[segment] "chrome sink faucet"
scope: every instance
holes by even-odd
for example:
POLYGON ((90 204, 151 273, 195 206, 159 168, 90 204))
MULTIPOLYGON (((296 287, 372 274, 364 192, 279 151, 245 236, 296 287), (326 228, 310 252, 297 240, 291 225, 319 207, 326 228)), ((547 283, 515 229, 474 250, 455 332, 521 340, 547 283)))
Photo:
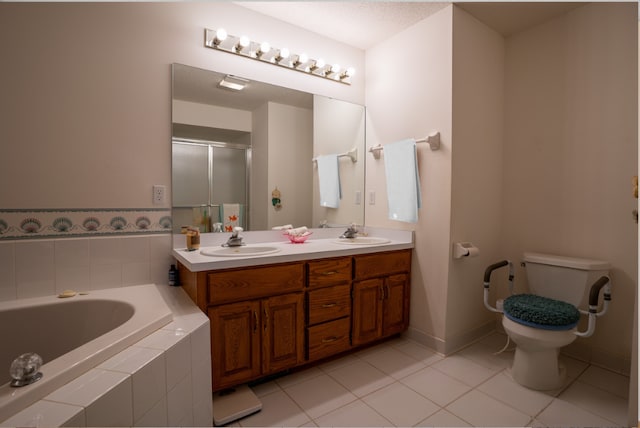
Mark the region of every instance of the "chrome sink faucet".
POLYGON ((356 238, 356 236, 358 233, 358 231, 355 224, 353 222, 347 229, 340 237, 341 238, 352 239, 356 238))
POLYGON ((243 241, 242 243, 243 237, 239 235, 239 231, 240 232, 244 231, 242 227, 237 227, 237 226, 232 229, 232 234, 228 239, 226 243, 222 244, 223 247, 234 247, 246 245, 243 241))

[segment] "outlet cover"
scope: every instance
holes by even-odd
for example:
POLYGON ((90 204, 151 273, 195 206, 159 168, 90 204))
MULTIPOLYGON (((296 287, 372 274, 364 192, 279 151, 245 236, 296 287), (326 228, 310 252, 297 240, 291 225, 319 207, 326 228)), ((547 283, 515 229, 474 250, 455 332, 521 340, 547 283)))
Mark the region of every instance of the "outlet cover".
POLYGON ((162 185, 154 185, 153 188, 153 204, 156 205, 160 205, 165 203, 165 200, 166 186, 162 185))

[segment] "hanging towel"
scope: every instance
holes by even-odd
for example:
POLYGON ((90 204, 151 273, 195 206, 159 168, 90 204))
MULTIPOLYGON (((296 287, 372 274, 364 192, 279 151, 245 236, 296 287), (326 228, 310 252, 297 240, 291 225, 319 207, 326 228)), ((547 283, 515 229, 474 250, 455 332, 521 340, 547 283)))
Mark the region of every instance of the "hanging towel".
POLYGON ((388 209, 389 219, 412 223, 417 222, 418 216, 418 210, 421 206, 421 196, 419 175, 417 166, 416 145, 415 140, 410 139, 384 145, 384 158, 387 187, 388 209))
POLYGON ((324 207, 334 208, 338 208, 341 197, 341 188, 339 174, 338 154, 333 154, 331 155, 325 155, 316 157, 317 162, 320 200, 320 205, 324 207))
POLYGON ((221 209, 220 217, 223 223, 223 230, 226 232, 232 232, 234 227, 240 226, 240 204, 234 203, 226 203, 221 205, 220 209, 221 209))

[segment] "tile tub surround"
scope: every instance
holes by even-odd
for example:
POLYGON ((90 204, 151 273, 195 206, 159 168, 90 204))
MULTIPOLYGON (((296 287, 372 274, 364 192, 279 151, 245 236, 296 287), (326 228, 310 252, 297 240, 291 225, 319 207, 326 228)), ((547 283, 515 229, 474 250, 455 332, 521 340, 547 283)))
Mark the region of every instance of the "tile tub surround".
POLYGON ((158 285, 157 287, 173 314, 173 321, 37 402, 4 421, 0 422, 0 426, 212 426, 209 321, 180 288, 158 285))
POLYGON ((122 235, 116 236, 71 238, 16 240, 0 241, 0 287, 0 301, 55 295, 66 289, 73 289, 77 291, 86 291, 152 283, 162 284, 167 282, 168 268, 175 262, 171 256, 172 240, 171 233, 159 234, 122 235))
MULTIPOLYGON (((245 244, 263 244, 280 248, 279 252, 269 254, 261 256, 233 257, 215 257, 203 255, 198 251, 186 251, 185 235, 174 235, 172 255, 192 272, 250 266, 261 264, 282 263, 311 259, 319 259, 359 254, 381 252, 414 248, 414 232, 397 230, 373 228, 357 228, 360 232, 372 237, 384 238, 389 239, 388 243, 380 244, 346 245, 333 242, 345 231, 346 228, 327 228, 309 229, 313 233, 305 243, 299 244, 293 244, 284 236, 282 231, 249 231, 240 233, 245 244)), ((207 247, 218 247, 229 239, 230 233, 209 233, 201 235, 200 249, 207 247)))

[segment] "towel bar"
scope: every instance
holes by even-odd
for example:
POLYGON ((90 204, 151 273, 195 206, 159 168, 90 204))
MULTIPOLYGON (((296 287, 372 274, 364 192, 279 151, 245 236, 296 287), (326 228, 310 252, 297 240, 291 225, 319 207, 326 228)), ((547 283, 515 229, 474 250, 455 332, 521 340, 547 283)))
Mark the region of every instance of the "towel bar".
MULTIPOLYGON (((349 157, 353 163, 357 162, 357 157, 358 149, 355 147, 353 148, 347 152, 336 155, 339 157, 349 157)), ((311 161, 315 162, 318 160, 314 157, 311 161)))
MULTIPOLYGON (((416 140, 416 143, 428 143, 432 151, 439 150, 440 146, 440 136, 439 132, 436 132, 424 138, 416 140)), ((380 159, 380 151, 385 148, 380 144, 377 145, 372 147, 369 150, 373 155, 375 159, 380 159)))

